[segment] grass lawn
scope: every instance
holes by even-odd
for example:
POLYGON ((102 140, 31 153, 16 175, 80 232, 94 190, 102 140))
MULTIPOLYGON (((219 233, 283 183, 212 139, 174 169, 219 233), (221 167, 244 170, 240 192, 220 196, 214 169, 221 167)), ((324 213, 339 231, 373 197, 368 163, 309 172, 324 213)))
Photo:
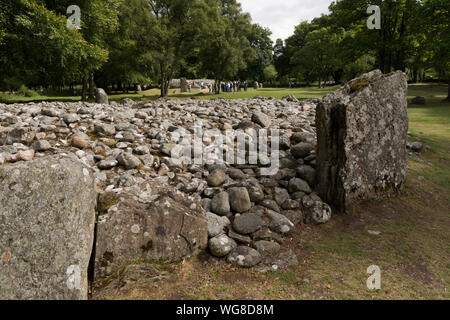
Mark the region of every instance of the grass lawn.
MULTIPOLYGON (((30 97, 26 97, 17 95, 5 94, 0 94, 0 103, 23 103, 36 102, 49 101, 70 102, 74 102, 81 101, 81 96, 39 96, 41 95, 30 97)), ((118 94, 110 96, 110 99, 114 101, 119 101, 124 98, 130 98, 140 100, 138 99, 144 98, 144 95, 130 94, 118 94)))
MULTIPOLYGON (((450 299, 450 188, 450 104, 441 102, 446 96, 447 86, 413 85, 410 89, 409 98, 420 95, 428 99, 425 106, 410 106, 409 111, 411 141, 419 140, 432 148, 419 155, 410 155, 407 184, 401 195, 397 198, 362 203, 347 215, 335 215, 328 224, 320 226, 298 226, 293 234, 284 241, 283 250, 292 249, 298 257, 299 265, 285 271, 259 273, 252 270, 237 269, 225 263, 208 263, 201 257, 187 259, 177 264, 155 266, 165 270, 168 276, 166 280, 131 289, 124 289, 106 293, 96 292, 93 299, 318 299, 450 299), (381 268, 382 290, 371 291, 366 288, 367 268, 373 264, 381 268), (372 235, 368 230, 379 231, 380 235, 372 235)), ((319 90, 307 89, 293 90, 296 96, 302 96, 305 90, 309 93, 324 94, 319 90)), ((293 92, 268 89, 263 90, 268 95, 282 95, 293 92)))
MULTIPOLYGON (((283 88, 267 88, 256 90, 252 88, 245 92, 244 91, 237 93, 222 93, 217 95, 196 89, 192 90, 192 93, 181 93, 179 89, 171 89, 169 92, 169 98, 174 99, 180 99, 193 97, 199 99, 209 99, 218 98, 233 99, 252 98, 258 95, 266 97, 273 97, 279 99, 287 95, 293 95, 299 98, 321 98, 325 94, 335 90, 339 87, 329 87, 321 89, 314 87, 307 88, 297 88, 293 89, 283 88)), ((26 97, 15 95, 0 94, 0 103, 14 103, 48 101, 61 101, 66 102, 77 101, 81 101, 81 96, 42 96, 26 97)), ((140 94, 128 93, 113 94, 109 95, 110 100, 115 101, 119 101, 124 98, 130 98, 138 101, 142 101, 146 100, 153 101, 159 98, 161 92, 157 89, 153 89, 144 91, 140 94)))

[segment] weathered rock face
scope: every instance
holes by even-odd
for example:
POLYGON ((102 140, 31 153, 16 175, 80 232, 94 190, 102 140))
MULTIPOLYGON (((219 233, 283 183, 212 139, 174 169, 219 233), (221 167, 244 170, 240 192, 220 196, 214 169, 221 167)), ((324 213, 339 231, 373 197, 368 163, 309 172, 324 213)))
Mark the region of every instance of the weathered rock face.
POLYGON ((51 156, 28 162, 23 162, 0 167, 0 299, 87 299, 87 271, 93 245, 95 218, 96 196, 94 178, 89 169, 76 159, 59 156, 51 156))
POLYGON ((411 102, 411 104, 424 105, 426 104, 426 99, 423 97, 420 96, 413 98, 411 102))
POLYGON ((181 92, 184 93, 188 92, 188 83, 186 79, 187 78, 181 78, 180 81, 181 92))
POLYGON ((341 211, 346 211, 355 202, 362 199, 378 198, 394 194, 401 189, 406 178, 407 160, 406 146, 408 126, 407 107, 407 82, 405 73, 398 72, 388 75, 383 75, 380 70, 376 70, 351 81, 342 88, 334 93, 327 95, 318 106, 316 112, 316 123, 318 140, 317 157, 317 167, 318 189, 321 198, 341 211))
POLYGON ((97 88, 96 91, 96 102, 99 103, 104 104, 108 104, 109 102, 109 100, 107 95, 104 89, 101 88, 97 88))
POLYGON ((106 212, 98 217, 95 268, 95 278, 100 279, 129 261, 148 260, 161 260, 172 262, 195 253, 199 250, 206 248, 208 239, 208 226, 204 211, 198 198, 190 197, 173 188, 154 182, 145 185, 127 188, 116 194, 104 195, 99 198, 99 206, 106 212))
POLYGON ((0 131, 0 146, 5 145, 16 143, 23 143, 27 144, 31 142, 35 138, 36 132, 32 129, 28 127, 24 127, 26 128, 15 128, 10 130, 9 128, 0 131))

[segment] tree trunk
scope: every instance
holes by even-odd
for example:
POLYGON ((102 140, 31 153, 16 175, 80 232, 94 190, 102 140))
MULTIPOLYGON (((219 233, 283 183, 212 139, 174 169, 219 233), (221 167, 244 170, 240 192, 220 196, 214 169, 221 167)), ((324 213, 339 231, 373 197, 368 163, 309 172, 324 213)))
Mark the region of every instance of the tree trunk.
POLYGON ((161 76, 161 95, 159 95, 163 98, 168 96, 170 82, 169 79, 168 81, 164 75, 162 78, 161 76))
POLYGON ((167 97, 169 93, 170 81, 169 79, 166 79, 166 83, 165 88, 164 97, 167 97))
POLYGON ((93 72, 90 72, 89 75, 89 99, 93 99, 95 98, 94 95, 94 76, 93 72))
POLYGON ((450 78, 449 76, 447 83, 448 81, 448 95, 446 99, 444 100, 446 101, 450 101, 450 78))
POLYGON ((166 87, 165 89, 166 83, 166 82, 164 78, 162 76, 161 81, 161 91, 160 96, 161 98, 165 97, 166 87))
POLYGON ((220 81, 216 79, 214 85, 214 90, 216 95, 220 94, 220 81))
POLYGON ((82 84, 82 101, 86 101, 87 91, 87 82, 88 78, 87 74, 85 74, 83 75, 82 84))

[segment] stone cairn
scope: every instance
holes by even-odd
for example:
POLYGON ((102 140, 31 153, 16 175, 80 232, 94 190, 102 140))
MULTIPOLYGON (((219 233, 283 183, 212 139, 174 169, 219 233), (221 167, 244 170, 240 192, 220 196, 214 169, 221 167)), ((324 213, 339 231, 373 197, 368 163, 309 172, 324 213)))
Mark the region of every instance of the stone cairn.
MULTIPOLYGON (((291 95, 282 99, 264 98, 237 100, 214 99, 209 101, 185 100, 134 103, 130 98, 108 104, 45 102, 40 103, 0 105, 0 269, 0 299, 40 298, 45 299, 82 299, 87 297, 88 260, 93 280, 103 279, 131 261, 165 260, 176 261, 206 250, 214 260, 221 258, 238 267, 257 267, 263 270, 281 269, 297 263, 296 255, 290 250, 282 250, 283 237, 303 224, 324 224, 331 218, 332 209, 324 200, 333 205, 348 204, 373 192, 380 196, 401 187, 406 168, 402 159, 389 165, 396 155, 402 157, 404 122, 392 123, 403 119, 404 75, 399 73, 388 76, 376 73, 366 75, 363 82, 351 82, 335 95, 328 96, 322 101, 315 99, 299 101, 291 95), (223 133, 227 130, 279 129, 279 168, 271 177, 260 174, 267 164, 188 164, 174 160, 173 156, 177 146, 171 139, 173 133, 183 130, 193 137, 198 135, 194 126, 201 122, 204 130, 215 129, 223 133), (326 179, 332 180, 340 194, 333 198, 325 183, 326 179), (354 161, 372 165, 370 173, 365 173, 362 165, 355 166, 354 161), (350 179, 357 179, 360 192, 355 191, 350 179), (385 131, 391 124, 393 131, 385 131), (387 110, 376 110, 376 105, 387 110), (325 151, 333 146, 334 152, 325 151)), ((213 145, 211 138, 203 137, 203 145, 213 145)), ((195 149, 193 145, 185 145, 182 150, 195 149)), ((221 147, 226 151, 228 146, 225 141, 221 147)))

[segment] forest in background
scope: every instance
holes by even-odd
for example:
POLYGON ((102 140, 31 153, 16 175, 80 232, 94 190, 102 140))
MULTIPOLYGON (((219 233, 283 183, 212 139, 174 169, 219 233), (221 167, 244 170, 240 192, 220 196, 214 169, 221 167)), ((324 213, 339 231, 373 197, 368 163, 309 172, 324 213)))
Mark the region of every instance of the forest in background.
POLYGON ((450 2, 445 0, 342 0, 333 2, 329 8, 330 13, 308 22, 304 21, 297 25, 292 36, 272 42, 270 30, 252 22, 250 14, 244 12, 237 0, 3 0, 0 4, 0 91, 53 90, 61 91, 80 86, 83 99, 93 98, 95 86, 112 91, 118 91, 144 84, 160 88, 162 97, 167 95, 171 79, 182 77, 193 79, 209 78, 218 81, 243 80, 263 82, 267 86, 288 86, 291 82, 323 85, 328 82, 338 84, 377 67, 386 73, 396 70, 406 71, 411 82, 438 80, 450 82, 450 45, 449 12, 450 2), (366 24, 369 15, 366 9, 371 5, 380 5, 382 29, 369 31, 366 24), (81 10, 81 29, 67 28, 67 7, 77 4, 81 10))

